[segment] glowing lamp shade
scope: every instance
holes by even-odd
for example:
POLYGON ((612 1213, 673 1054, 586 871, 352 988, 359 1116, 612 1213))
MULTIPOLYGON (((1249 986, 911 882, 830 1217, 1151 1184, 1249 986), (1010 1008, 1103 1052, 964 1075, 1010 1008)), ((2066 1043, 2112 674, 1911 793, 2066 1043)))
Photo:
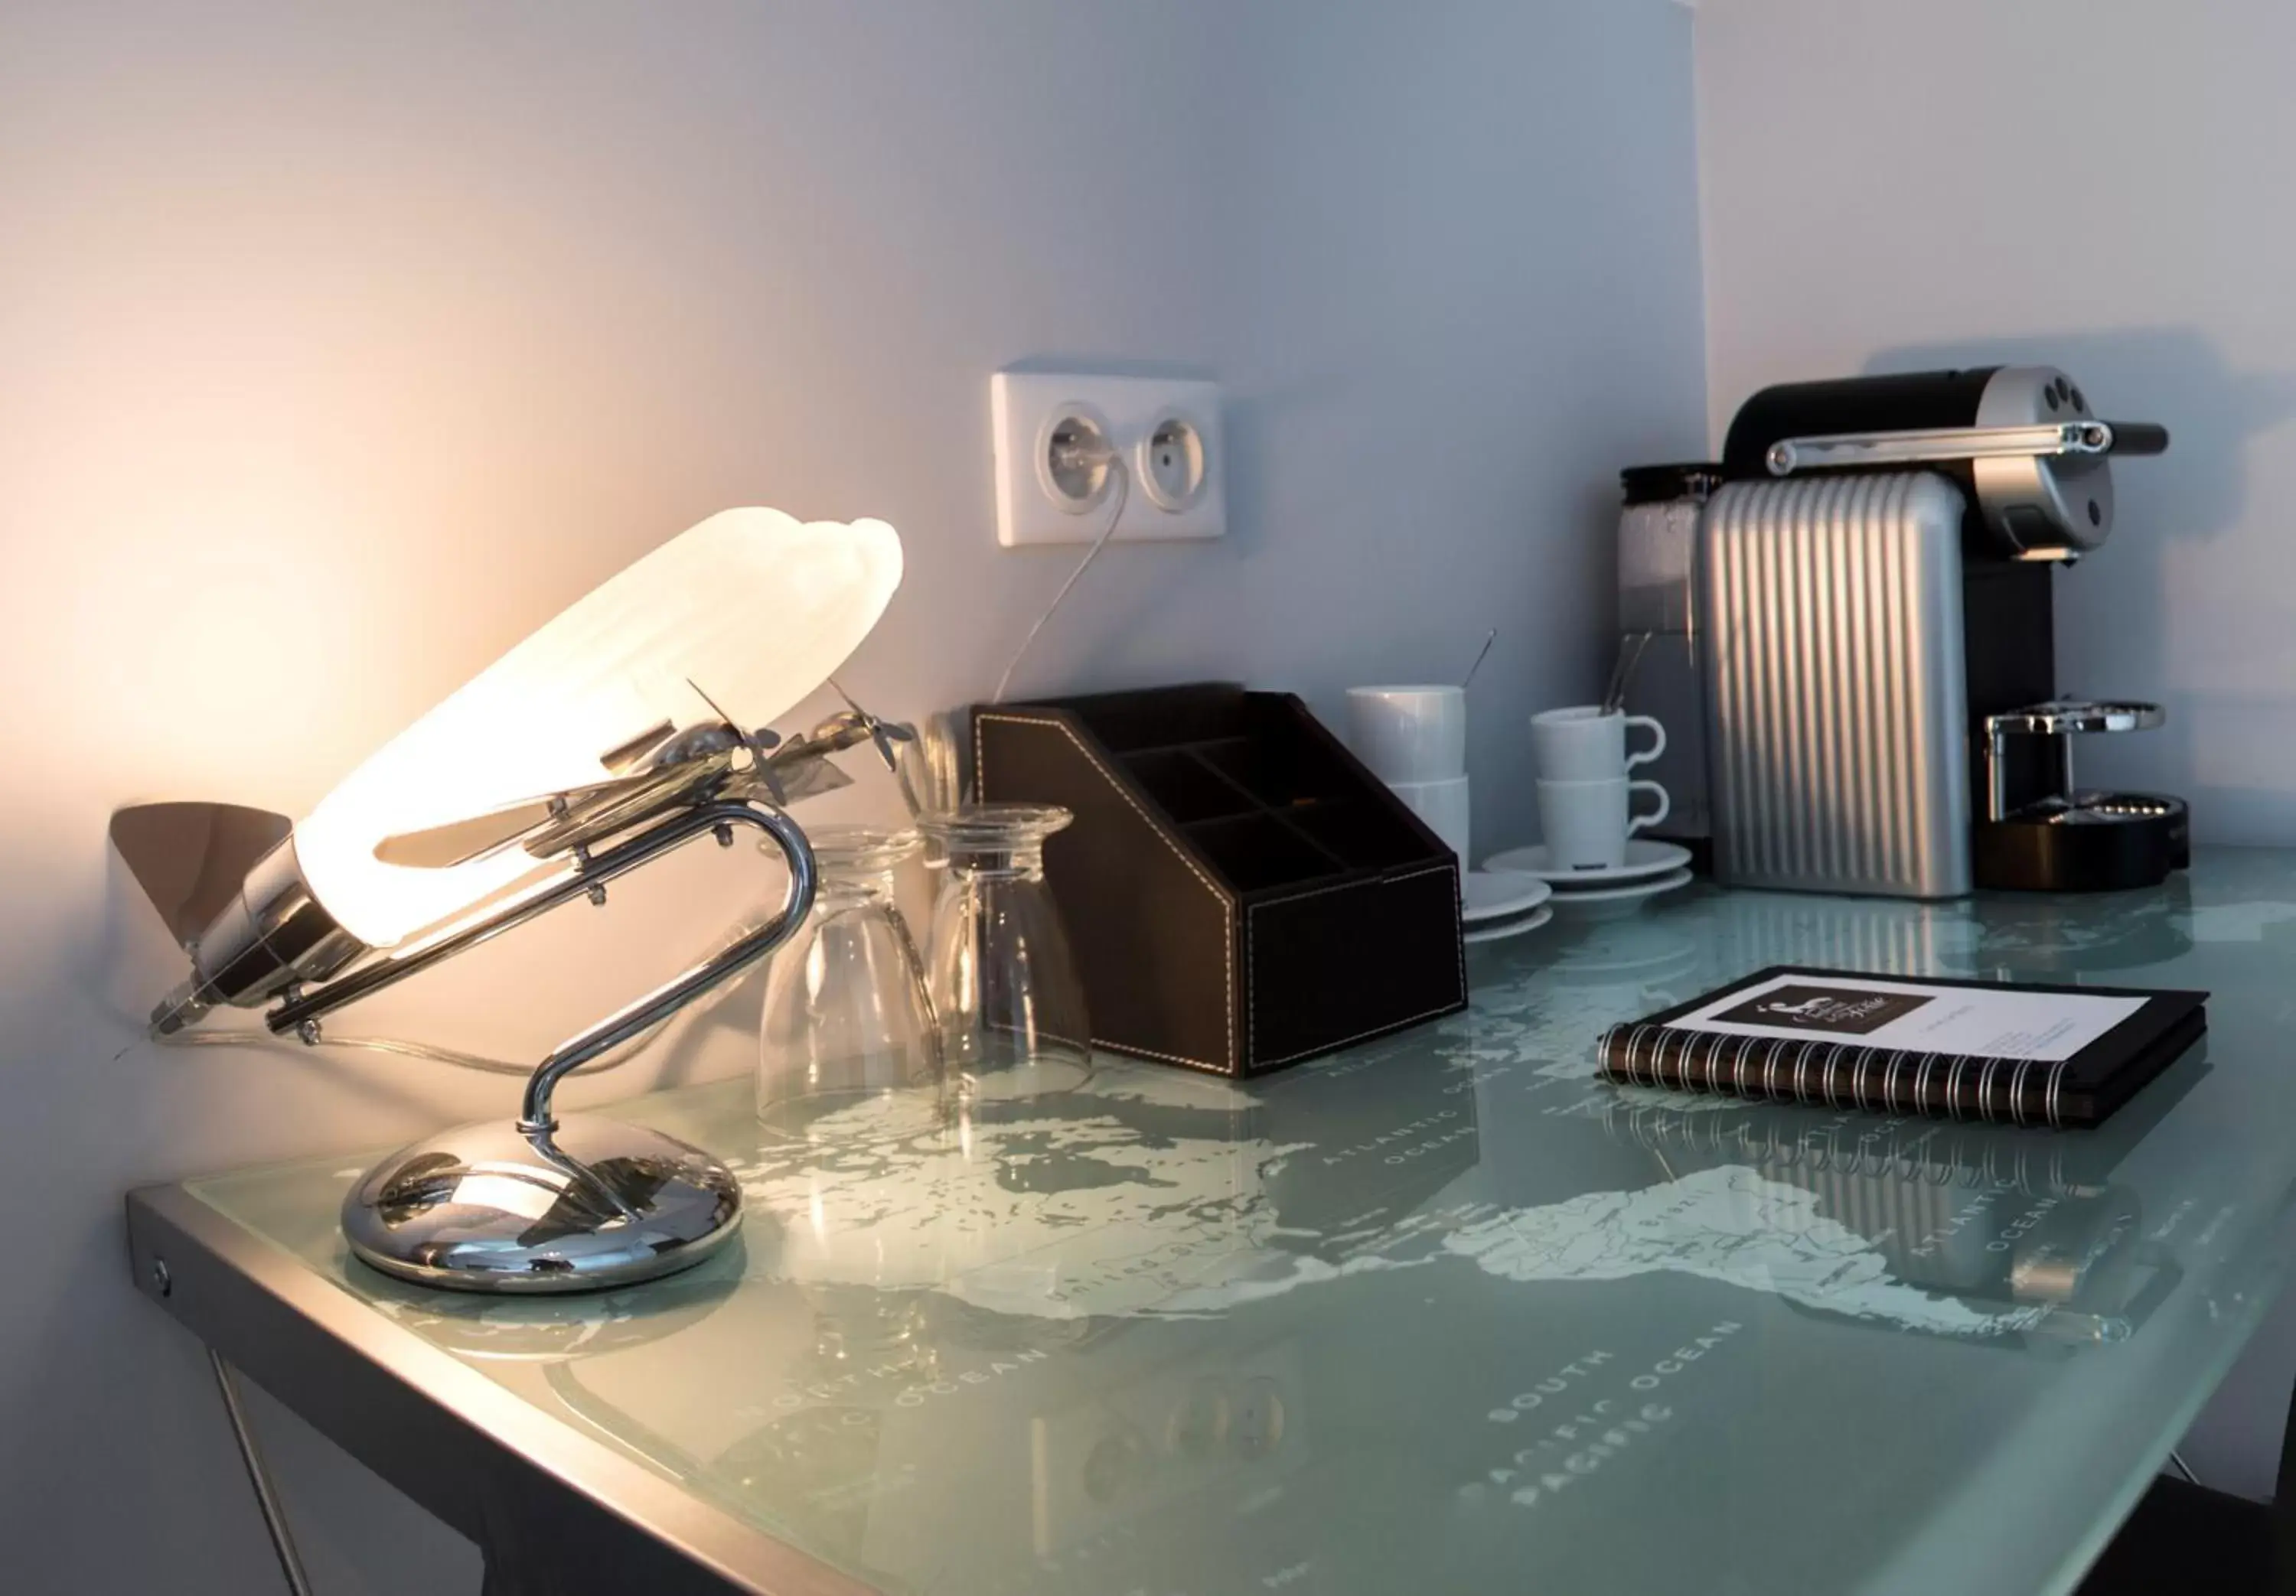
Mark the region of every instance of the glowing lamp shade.
POLYGON ((604 779, 601 757, 668 720, 685 727, 710 715, 688 680, 751 728, 781 716, 824 683, 875 625, 901 580, 903 552, 894 528, 878 520, 803 523, 774 509, 742 508, 718 513, 647 554, 563 611, 354 770, 295 830, 298 855, 308 886, 343 927, 372 946, 386 947, 463 910, 531 872, 536 862, 518 849, 441 871, 385 864, 373 853, 381 839, 604 779))

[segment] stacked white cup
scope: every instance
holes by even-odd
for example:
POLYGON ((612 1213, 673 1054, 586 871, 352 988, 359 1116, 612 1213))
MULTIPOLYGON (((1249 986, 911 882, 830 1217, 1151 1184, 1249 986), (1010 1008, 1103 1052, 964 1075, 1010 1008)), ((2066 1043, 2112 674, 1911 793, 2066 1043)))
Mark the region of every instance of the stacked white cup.
POLYGON ((1466 726, 1464 690, 1459 685, 1355 687, 1347 691, 1350 744, 1358 757, 1434 831, 1458 856, 1463 874, 1467 869, 1470 824, 1469 785, 1464 768, 1466 726))
POLYGON ((1654 781, 1628 779, 1628 770, 1658 758, 1667 746, 1664 727, 1650 716, 1630 716, 1596 706, 1577 706, 1545 711, 1531 717, 1531 732, 1538 766, 1537 796, 1549 863, 1553 868, 1587 871, 1615 869, 1624 863, 1628 836, 1667 819, 1671 802, 1663 787, 1654 781), (1653 740, 1649 748, 1628 755, 1626 736, 1628 726, 1647 728, 1653 740), (1637 815, 1631 811, 1635 793, 1655 794, 1655 809, 1637 815))

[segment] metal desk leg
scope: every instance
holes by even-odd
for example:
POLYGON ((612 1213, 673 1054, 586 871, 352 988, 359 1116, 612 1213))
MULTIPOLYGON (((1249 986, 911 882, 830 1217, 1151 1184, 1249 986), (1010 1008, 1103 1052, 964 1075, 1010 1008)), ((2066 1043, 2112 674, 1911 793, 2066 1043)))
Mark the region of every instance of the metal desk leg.
POLYGON ((245 1413, 232 1367, 210 1347, 209 1355, 239 1451, 246 1468, 286 1584, 292 1596, 313 1596, 311 1584, 303 1567, 280 1502, 245 1413))

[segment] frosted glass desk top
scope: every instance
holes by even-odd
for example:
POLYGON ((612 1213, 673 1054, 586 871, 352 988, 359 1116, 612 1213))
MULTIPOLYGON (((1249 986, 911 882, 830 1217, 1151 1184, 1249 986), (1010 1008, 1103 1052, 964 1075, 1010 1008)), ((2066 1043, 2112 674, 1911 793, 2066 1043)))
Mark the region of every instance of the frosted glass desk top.
POLYGON ((2219 850, 2162 891, 2096 899, 2005 897, 1944 906, 1692 889, 1626 921, 1570 923, 1472 951, 1472 1010, 1454 1019, 1241 1086, 1151 1065, 1107 1060, 1086 1089, 943 1125, 920 1102, 848 1109, 795 1141, 760 1134, 742 1081, 663 1093, 623 1107, 733 1161, 749 1202, 742 1246, 683 1278, 592 1298, 518 1304, 403 1289, 346 1259, 334 1216, 359 1156, 193 1182, 196 1201, 261 1242, 262 1268, 356 1300, 355 1339, 441 1352, 515 1397, 521 1449, 604 1449, 654 1486, 616 1511, 675 1542, 663 1502, 700 1511, 728 1591, 763 1586, 741 1539, 888 1592, 2049 1592, 2069 1589, 2246 1340, 2283 1277, 2296 1174, 2296 853, 2219 850), (2100 1131, 2054 1133, 1911 1121, 1612 1088, 1593 1079, 1592 1040, 1608 1024, 1781 962, 2210 989, 2210 1036, 2100 1131))

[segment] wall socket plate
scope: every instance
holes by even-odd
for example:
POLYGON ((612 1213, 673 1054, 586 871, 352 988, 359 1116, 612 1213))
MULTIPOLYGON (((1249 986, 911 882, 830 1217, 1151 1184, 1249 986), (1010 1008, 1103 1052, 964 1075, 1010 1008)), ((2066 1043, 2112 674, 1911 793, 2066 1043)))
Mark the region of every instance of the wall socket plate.
POLYGON ((1098 437, 1119 452, 1130 478, 1115 541, 1212 539, 1225 536, 1225 458, 1218 384, 1170 379, 1003 372, 991 378, 998 540, 1001 546, 1091 543, 1105 532, 1112 487, 1109 471, 1062 468, 1054 459, 1056 436, 1098 437))

